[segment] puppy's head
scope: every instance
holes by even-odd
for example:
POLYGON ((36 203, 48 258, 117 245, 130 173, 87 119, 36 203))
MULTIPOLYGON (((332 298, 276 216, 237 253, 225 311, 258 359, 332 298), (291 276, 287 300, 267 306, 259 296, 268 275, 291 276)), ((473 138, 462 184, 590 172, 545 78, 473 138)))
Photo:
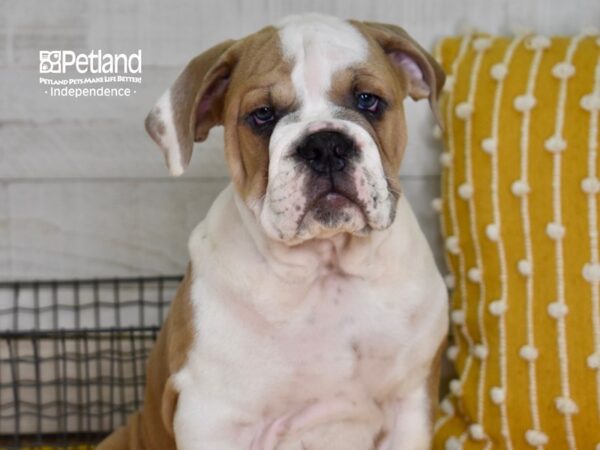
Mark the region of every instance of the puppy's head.
POLYGON ((322 238, 345 232, 359 234, 388 227, 393 222, 399 189, 397 176, 406 143, 406 129, 403 108, 403 99, 408 95, 415 99, 428 98, 435 114, 437 96, 445 79, 441 67, 402 29, 392 25, 342 20, 321 15, 306 15, 287 18, 279 26, 266 28, 241 40, 224 42, 206 51, 191 61, 173 85, 160 99, 146 120, 146 129, 162 149, 172 174, 181 175, 189 162, 194 142, 204 141, 213 125, 224 125, 226 157, 237 192, 253 212, 265 233, 273 239, 294 243, 317 237, 322 238))

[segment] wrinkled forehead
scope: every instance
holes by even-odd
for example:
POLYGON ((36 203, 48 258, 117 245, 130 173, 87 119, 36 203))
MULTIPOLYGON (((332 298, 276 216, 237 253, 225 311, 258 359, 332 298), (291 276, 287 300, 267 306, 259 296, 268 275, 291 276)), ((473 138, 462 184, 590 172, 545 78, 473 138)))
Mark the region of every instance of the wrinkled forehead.
POLYGON ((316 113, 321 109, 327 108, 326 93, 330 90, 333 77, 336 72, 366 61, 368 57, 369 47, 367 40, 357 29, 348 22, 337 18, 317 15, 287 17, 277 26, 281 50, 284 58, 292 63, 290 76, 302 114, 316 113))

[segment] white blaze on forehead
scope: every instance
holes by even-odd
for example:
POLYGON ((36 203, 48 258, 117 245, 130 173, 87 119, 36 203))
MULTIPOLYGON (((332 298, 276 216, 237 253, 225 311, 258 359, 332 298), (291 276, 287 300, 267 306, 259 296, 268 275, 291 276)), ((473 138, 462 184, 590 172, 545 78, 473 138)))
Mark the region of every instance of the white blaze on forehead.
POLYGON ((327 100, 327 92, 330 88, 333 74, 339 70, 365 60, 368 54, 368 43, 358 30, 346 21, 330 16, 315 14, 292 16, 283 19, 278 26, 283 56, 291 60, 294 65, 291 76, 298 100, 302 106, 300 112, 303 117, 310 115, 317 115, 325 110, 331 110, 331 105, 327 100))

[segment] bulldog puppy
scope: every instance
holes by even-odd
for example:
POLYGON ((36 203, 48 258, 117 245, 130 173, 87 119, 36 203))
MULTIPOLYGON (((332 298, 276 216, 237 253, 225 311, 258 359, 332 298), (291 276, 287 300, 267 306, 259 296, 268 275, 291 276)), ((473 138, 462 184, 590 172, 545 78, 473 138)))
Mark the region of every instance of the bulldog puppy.
POLYGON ((397 177, 407 140, 403 100, 427 98, 433 110, 445 77, 437 62, 402 29, 392 25, 343 20, 322 15, 303 15, 288 18, 243 39, 223 42, 193 59, 147 117, 147 130, 163 151, 171 174, 180 175, 189 163, 194 142, 203 141, 213 126, 224 125, 226 157, 233 183, 221 193, 188 241, 191 263, 148 363, 147 385, 143 409, 100 445, 99 449, 264 450, 421 450, 429 448, 437 392, 439 359, 447 328, 447 293, 427 243, 403 194, 397 177))

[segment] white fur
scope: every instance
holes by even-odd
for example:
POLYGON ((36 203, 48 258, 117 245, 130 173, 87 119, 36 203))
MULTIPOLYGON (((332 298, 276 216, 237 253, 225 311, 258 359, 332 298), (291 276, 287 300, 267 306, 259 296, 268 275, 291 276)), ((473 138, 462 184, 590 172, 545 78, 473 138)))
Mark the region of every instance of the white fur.
POLYGON ((176 376, 176 386, 181 393, 174 423, 179 450, 205 449, 218 450, 302 450, 301 443, 309 450, 366 450, 381 426, 388 426, 394 449, 428 449, 428 400, 425 389, 431 361, 447 329, 446 287, 438 273, 424 237, 404 197, 398 203, 397 218, 390 228, 362 237, 338 236, 332 239, 312 240, 292 248, 267 238, 252 213, 230 187, 220 195, 204 221, 193 232, 189 245, 193 269, 192 300, 198 332, 186 365, 176 376))
POLYGON ((302 105, 300 113, 302 119, 314 119, 323 114, 326 118, 331 116, 332 105, 327 100, 326 94, 330 87, 332 76, 335 72, 351 65, 365 60, 368 55, 368 45, 366 40, 359 31, 346 21, 334 17, 317 14, 306 14, 308 15, 290 16, 282 20, 279 25, 279 34, 283 56, 293 61, 294 67, 291 76, 296 94, 302 105))
POLYGON ((170 174, 174 176, 180 176, 184 171, 180 146, 177 135, 173 118, 173 113, 171 103, 171 92, 169 88, 161 97, 155 106, 160 109, 157 118, 163 123, 165 132, 160 137, 160 145, 165 153, 170 174))

